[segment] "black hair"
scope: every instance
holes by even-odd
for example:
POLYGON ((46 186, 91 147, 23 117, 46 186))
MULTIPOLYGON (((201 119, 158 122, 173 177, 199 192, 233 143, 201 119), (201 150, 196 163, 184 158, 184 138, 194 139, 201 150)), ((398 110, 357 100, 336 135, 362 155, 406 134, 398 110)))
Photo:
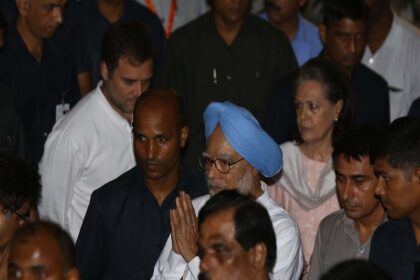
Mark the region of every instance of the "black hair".
POLYGON ((266 247, 267 253, 265 265, 268 272, 271 272, 276 262, 277 255, 276 250, 276 238, 270 217, 266 209, 256 201, 252 196, 240 194, 235 190, 224 190, 214 195, 210 199, 199 212, 198 220, 200 225, 209 217, 229 209, 234 209, 235 238, 245 251, 248 251, 253 248, 259 243, 263 243, 266 247))
POLYGON ((22 243, 26 243, 30 240, 35 237, 37 233, 42 229, 50 235, 42 235, 45 237, 50 237, 54 239, 57 243, 59 248, 59 252, 63 257, 63 264, 65 269, 68 270, 76 266, 76 262, 74 244, 72 239, 68 233, 64 230, 57 224, 47 221, 41 221, 33 223, 28 223, 17 229, 11 241, 11 244, 22 243))
POLYGON ((362 20, 363 21, 367 21, 368 17, 368 8, 365 3, 365 0, 324 0, 323 7, 323 25, 328 26, 334 24, 344 18, 350 19, 354 21, 362 20))
POLYGON ((40 176, 34 168, 24 161, 2 153, 0 153, 0 202, 3 206, 12 210, 13 211, 17 211, 25 202, 29 202, 33 206, 37 206, 40 200, 41 192, 40 176))
POLYGON ((355 279, 362 280, 391 280, 391 278, 381 269, 377 266, 365 260, 348 260, 338 264, 334 266, 323 275, 319 280, 351 280, 355 279))
POLYGON ((387 160, 388 164, 394 168, 400 169, 406 171, 410 171, 420 166, 420 119, 412 117, 405 117, 394 120, 388 127, 385 128, 382 136, 374 156, 374 160, 383 159, 387 160))
POLYGON ((339 156, 343 155, 346 160, 354 159, 360 161, 363 156, 368 156, 371 164, 373 164, 372 158, 375 153, 376 146, 379 140, 379 131, 373 127, 367 126, 361 126, 356 128, 352 128, 343 133, 343 135, 335 143, 332 157, 334 164, 335 164, 339 156))
POLYGON ((154 54, 150 32, 147 26, 140 22, 136 21, 129 22, 124 22, 111 25, 104 36, 102 44, 102 55, 101 60, 107 65, 110 76, 118 65, 118 60, 124 57, 128 58, 130 62, 135 65, 140 64, 152 58, 154 54))
MULTIPOLYGON (((343 103, 342 109, 337 119, 334 123, 332 138, 333 143, 339 139, 343 133, 353 125, 353 105, 352 94, 347 79, 342 74, 333 62, 321 57, 311 59, 307 62, 299 69, 295 82, 295 96, 296 94, 296 89, 301 83, 309 81, 315 81, 321 84, 327 100, 334 104, 341 100, 343 103)), ((298 144, 303 142, 299 134, 295 135, 295 140, 298 144)))
POLYGON ((4 29, 2 30, 6 29, 6 22, 3 16, 3 12, 0 8, 0 29, 4 29))

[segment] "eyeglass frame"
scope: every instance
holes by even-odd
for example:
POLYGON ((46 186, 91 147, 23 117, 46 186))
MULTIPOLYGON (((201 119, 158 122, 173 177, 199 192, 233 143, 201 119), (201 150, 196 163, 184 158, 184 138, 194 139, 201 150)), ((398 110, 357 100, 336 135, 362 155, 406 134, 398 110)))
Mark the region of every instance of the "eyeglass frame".
POLYGON ((210 156, 203 154, 198 157, 199 166, 205 171, 209 170, 212 164, 213 166, 213 163, 216 169, 216 170, 223 174, 228 174, 230 171, 232 166, 245 159, 243 157, 233 162, 228 162, 227 160, 219 158, 213 160, 210 156), (227 166, 227 171, 225 172, 219 169, 217 162, 223 162, 223 164, 227 166), (202 161, 206 158, 210 163, 210 164, 208 168, 206 169, 202 161))

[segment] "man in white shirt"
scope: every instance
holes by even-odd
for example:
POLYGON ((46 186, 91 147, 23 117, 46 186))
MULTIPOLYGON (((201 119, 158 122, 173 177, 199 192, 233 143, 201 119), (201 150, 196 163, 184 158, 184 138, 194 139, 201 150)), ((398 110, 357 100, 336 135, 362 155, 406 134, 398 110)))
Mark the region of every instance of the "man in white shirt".
POLYGON ((387 82, 389 86, 390 104, 390 119, 392 121, 407 114, 412 103, 416 98, 420 97, 420 72, 417 67, 420 65, 420 34, 419 30, 392 12, 390 5, 389 0, 365 0, 369 9, 369 18, 367 40, 367 47, 361 61, 367 66, 381 75, 387 82))
MULTIPOLYGON (((204 113, 206 144, 206 150, 200 158, 200 165, 205 170, 210 194, 214 194, 227 189, 236 189, 241 193, 253 196, 268 212, 275 231, 277 246, 277 260, 270 276, 274 279, 299 279, 302 270, 303 260, 299 237, 298 227, 286 211, 271 200, 268 195, 266 184, 259 179, 274 177, 282 168, 282 154, 280 148, 274 141, 260 126, 250 112, 229 102, 214 102, 209 105, 204 113)), ((198 279, 199 267, 199 259, 197 255, 198 245, 198 228, 196 215, 210 197, 209 195, 203 196, 191 201, 188 196, 181 194, 177 201, 177 208, 171 211, 171 225, 172 233, 165 246, 155 266, 152 279, 198 279)))
POLYGON ((42 192, 43 199, 39 210, 42 218, 51 220, 58 223, 71 234, 72 238, 76 240, 93 191, 135 166, 132 136, 132 114, 136 100, 149 87, 152 76, 153 66, 153 50, 150 36, 146 27, 139 23, 124 23, 114 25, 108 30, 103 41, 101 71, 103 81, 90 94, 85 97, 63 118, 55 125, 46 142, 43 156, 39 168, 43 187, 42 192))

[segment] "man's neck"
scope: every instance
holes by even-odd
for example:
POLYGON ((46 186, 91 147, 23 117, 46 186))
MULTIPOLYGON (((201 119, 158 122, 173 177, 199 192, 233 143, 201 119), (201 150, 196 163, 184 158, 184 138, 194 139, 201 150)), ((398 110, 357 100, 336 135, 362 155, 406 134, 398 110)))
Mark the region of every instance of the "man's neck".
POLYGON ((358 231, 359 239, 360 243, 362 244, 368 240, 376 229, 381 223, 383 219, 385 214, 381 204, 379 204, 373 212, 368 216, 361 219, 354 220, 354 224, 357 231, 358 231))
POLYGON ((327 53, 324 48, 323 55, 323 57, 335 64, 345 78, 349 81, 351 80, 353 73, 354 67, 356 66, 350 67, 342 67, 335 62, 327 53))
POLYGON ((409 218, 411 222, 415 236, 417 244, 418 245, 420 245, 420 213, 415 213, 415 214, 410 216, 409 218))
POLYGON ((372 53, 373 54, 382 46, 388 35, 392 26, 393 20, 393 14, 391 8, 386 8, 383 13, 378 19, 374 21, 370 21, 368 25, 367 40, 367 45, 372 53))
POLYGON ((160 206, 163 202, 176 186, 181 175, 181 166, 177 165, 168 175, 158 179, 150 178, 145 177, 145 184, 157 201, 160 206))
POLYGON ((295 18, 284 23, 277 24, 273 23, 273 24, 276 28, 280 30, 286 34, 290 42, 292 42, 296 36, 297 32, 298 32, 299 22, 299 15, 297 14, 295 18))
POLYGON ((231 45, 235 39, 239 32, 241 28, 243 20, 239 21, 232 22, 224 19, 220 16, 215 13, 214 14, 214 18, 217 31, 222 38, 223 38, 227 45, 231 45))
POLYGON ((122 16, 124 12, 125 2, 126 1, 106 0, 96 0, 97 2, 97 6, 100 12, 111 24, 117 22, 122 16))
POLYGON ((36 36, 33 36, 26 24, 25 20, 21 17, 19 17, 17 21, 17 30, 21 37, 26 47, 29 52, 40 64, 42 57, 43 40, 35 37, 36 36))

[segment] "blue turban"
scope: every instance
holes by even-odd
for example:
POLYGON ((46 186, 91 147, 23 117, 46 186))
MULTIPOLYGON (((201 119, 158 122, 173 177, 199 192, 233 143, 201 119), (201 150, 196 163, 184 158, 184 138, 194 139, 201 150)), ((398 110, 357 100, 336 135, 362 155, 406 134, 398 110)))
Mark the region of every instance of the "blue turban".
POLYGON ((249 111, 230 102, 227 101, 223 103, 219 102, 213 102, 209 104, 204 113, 205 135, 206 143, 218 124, 219 125, 225 137, 229 143, 242 157, 265 177, 271 177, 275 175, 281 170, 283 161, 282 156, 282 152, 279 146, 261 127, 256 119, 249 111))

